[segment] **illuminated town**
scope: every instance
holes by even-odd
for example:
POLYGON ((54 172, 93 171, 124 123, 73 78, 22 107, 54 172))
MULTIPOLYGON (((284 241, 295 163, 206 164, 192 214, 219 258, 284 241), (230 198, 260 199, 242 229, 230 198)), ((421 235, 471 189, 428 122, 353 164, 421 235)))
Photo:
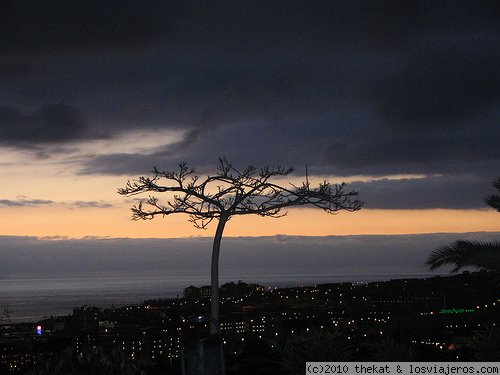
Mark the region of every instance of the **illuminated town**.
MULTIPOLYGON (((476 273, 465 272, 454 276, 423 279, 401 279, 363 284, 341 283, 289 288, 265 288, 259 285, 240 282, 221 285, 221 332, 223 340, 227 374, 238 374, 258 368, 260 373, 287 373, 282 367, 283 348, 295 338, 318 338, 325 334, 333 335, 352 353, 352 360, 375 360, 378 346, 389 338, 402 344, 414 351, 416 359, 428 361, 474 361, 473 339, 484 330, 493 329, 500 323, 498 285, 499 273, 482 272, 476 273)), ((33 323, 10 324, 4 321, 0 328, 0 374, 18 374, 73 373, 77 367, 81 373, 115 373, 109 369, 121 368, 121 373, 154 374, 180 374, 183 343, 190 337, 202 337, 208 333, 207 319, 210 302, 210 287, 186 287, 182 298, 146 301, 139 305, 116 308, 102 308, 87 306, 76 308, 70 316, 56 317, 33 323)))

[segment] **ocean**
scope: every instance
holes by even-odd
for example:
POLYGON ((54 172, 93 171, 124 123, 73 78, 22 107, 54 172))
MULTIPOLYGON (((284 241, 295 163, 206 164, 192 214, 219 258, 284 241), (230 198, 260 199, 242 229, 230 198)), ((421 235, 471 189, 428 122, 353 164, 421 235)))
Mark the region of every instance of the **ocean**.
MULTIPOLYGON (((8 322, 4 309, 9 309, 11 323, 34 322, 52 316, 60 316, 70 314, 75 307, 87 305, 102 307, 109 307, 113 305, 117 307, 138 304, 147 299, 174 298, 183 294, 183 289, 191 285, 198 286, 210 285, 209 276, 187 276, 183 277, 155 276, 143 277, 72 278, 58 279, 0 279, 0 324, 8 322)), ((348 275, 326 275, 265 275, 225 276, 220 278, 220 284, 232 281, 236 282, 240 280, 250 283, 256 283, 270 288, 313 285, 324 283, 347 282, 358 283, 406 278, 420 278, 436 276, 436 274, 348 275)))

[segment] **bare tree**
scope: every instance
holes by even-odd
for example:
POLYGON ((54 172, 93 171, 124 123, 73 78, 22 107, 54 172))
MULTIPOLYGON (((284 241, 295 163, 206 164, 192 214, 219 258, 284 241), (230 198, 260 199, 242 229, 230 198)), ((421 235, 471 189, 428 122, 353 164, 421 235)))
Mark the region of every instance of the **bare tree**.
POLYGON ((238 170, 224 158, 220 158, 216 173, 203 179, 184 163, 179 164, 179 170, 172 172, 160 171, 155 166, 152 177, 141 177, 136 180, 128 181, 125 187, 118 190, 119 194, 129 196, 145 193, 171 193, 164 203, 151 194, 146 201, 132 207, 133 220, 152 219, 156 216, 165 216, 173 214, 186 214, 196 228, 205 229, 215 218, 218 222, 213 244, 211 267, 211 308, 210 333, 219 333, 219 273, 218 269, 220 246, 225 225, 233 216, 254 214, 266 217, 278 218, 287 215, 284 211, 287 207, 308 205, 320 208, 332 215, 340 210, 358 211, 363 203, 357 199, 357 191, 345 191, 345 184, 332 184, 325 180, 313 189, 310 184, 306 169, 306 179, 299 187, 290 183, 287 188, 272 182, 273 178, 290 175, 292 168, 274 167, 267 166, 260 169, 250 165, 245 170, 238 170))

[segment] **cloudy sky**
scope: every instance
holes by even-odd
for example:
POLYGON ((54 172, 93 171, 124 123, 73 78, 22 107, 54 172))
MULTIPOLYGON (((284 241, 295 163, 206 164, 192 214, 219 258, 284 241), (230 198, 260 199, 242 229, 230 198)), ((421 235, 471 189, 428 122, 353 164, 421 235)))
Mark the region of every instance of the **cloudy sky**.
POLYGON ((182 217, 131 223, 129 209, 133 202, 115 193, 130 178, 149 173, 154 165, 169 170, 183 160, 207 174, 222 155, 238 166, 274 164, 295 167, 298 180, 307 164, 311 178, 348 182, 366 203, 362 212, 333 216, 307 209, 293 210, 282 220, 247 218, 229 223, 227 236, 270 236, 278 234, 310 236, 500 231, 498 214, 485 208, 483 196, 492 191, 491 183, 500 173, 500 76, 497 69, 500 58, 500 7, 496 1, 262 1, 79 1, 3 1, 0 17, 0 235, 15 236, 82 238, 86 236, 149 238, 210 236, 214 229, 198 232, 182 217))
MULTIPOLYGON (((391 276, 429 274, 424 265, 428 252, 423 248, 422 243, 432 248, 460 238, 487 241, 495 240, 499 235, 485 232, 476 232, 467 234, 442 234, 397 235, 316 236, 292 236, 230 237, 224 239, 222 256, 220 260, 221 276, 238 280, 238 276, 251 278, 255 281, 266 281, 277 275, 286 275, 288 280, 292 280, 294 275, 331 275, 334 280, 337 276, 360 275, 386 275, 391 276)), ((207 237, 197 238, 159 239, 105 239, 101 238, 67 239, 55 241, 30 237, 5 236, 0 243, 0 278, 93 277, 122 276, 167 276, 171 277, 206 276, 208 281, 209 272, 211 239, 207 237)), ((447 273, 448 269, 440 269, 438 273, 447 273)))

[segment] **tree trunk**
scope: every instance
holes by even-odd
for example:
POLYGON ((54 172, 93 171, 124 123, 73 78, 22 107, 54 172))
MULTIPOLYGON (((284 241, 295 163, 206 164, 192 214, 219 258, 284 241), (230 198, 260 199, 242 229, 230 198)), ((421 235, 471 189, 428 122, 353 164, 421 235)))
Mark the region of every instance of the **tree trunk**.
POLYGON ((219 220, 214 239, 213 244, 211 267, 211 306, 210 329, 210 334, 216 334, 220 333, 219 316, 219 259, 220 247, 223 231, 228 218, 223 213, 219 220))

